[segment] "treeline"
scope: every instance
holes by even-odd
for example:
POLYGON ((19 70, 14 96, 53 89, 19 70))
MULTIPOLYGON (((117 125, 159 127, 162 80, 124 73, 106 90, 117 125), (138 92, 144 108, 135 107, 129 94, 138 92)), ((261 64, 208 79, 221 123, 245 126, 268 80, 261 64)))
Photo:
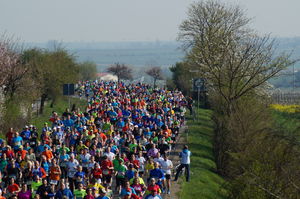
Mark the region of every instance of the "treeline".
POLYGON ((2 131, 6 131, 10 127, 22 127, 30 118, 32 110, 32 105, 36 103, 40 103, 39 112, 43 113, 45 102, 49 101, 53 107, 58 98, 62 96, 62 86, 66 83, 76 83, 80 80, 87 80, 94 79, 97 71, 96 68, 96 64, 90 62, 78 63, 73 55, 59 45, 58 45, 51 50, 35 48, 31 49, 25 49, 12 38, 3 35, 0 39, 0 67, 1 75, 0 79, 1 97, 1 121, 0 123, 2 131))
POLYGON ((179 38, 183 43, 183 47, 186 51, 186 56, 184 61, 170 68, 173 73, 173 84, 188 94, 191 92, 191 78, 196 77, 205 78, 208 89, 208 99, 214 112, 215 132, 214 144, 215 158, 217 165, 217 172, 227 179, 228 198, 250 198, 254 199, 273 198, 300 198, 300 150, 298 142, 290 137, 285 135, 282 130, 275 127, 269 108, 270 101, 266 94, 269 79, 274 77, 289 66, 295 63, 288 54, 275 54, 274 41, 267 36, 258 35, 249 26, 250 20, 245 16, 245 12, 238 6, 224 4, 217 1, 206 1, 192 4, 189 10, 187 19, 181 24, 179 38), (191 70, 197 70, 197 73, 190 73, 191 70))

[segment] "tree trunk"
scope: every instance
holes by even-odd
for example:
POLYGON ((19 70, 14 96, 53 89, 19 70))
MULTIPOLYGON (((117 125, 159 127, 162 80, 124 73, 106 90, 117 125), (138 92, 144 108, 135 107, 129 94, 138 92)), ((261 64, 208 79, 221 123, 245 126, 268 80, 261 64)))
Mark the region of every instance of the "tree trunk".
POLYGON ((51 102, 50 107, 53 108, 56 101, 56 98, 53 98, 51 102))
POLYGON ((44 109, 44 105, 47 97, 47 94, 42 94, 41 99, 41 100, 40 104, 41 102, 40 107, 40 114, 43 114, 44 109))
POLYGON ((156 86, 156 80, 158 79, 154 78, 154 81, 153 88, 157 87, 156 86))

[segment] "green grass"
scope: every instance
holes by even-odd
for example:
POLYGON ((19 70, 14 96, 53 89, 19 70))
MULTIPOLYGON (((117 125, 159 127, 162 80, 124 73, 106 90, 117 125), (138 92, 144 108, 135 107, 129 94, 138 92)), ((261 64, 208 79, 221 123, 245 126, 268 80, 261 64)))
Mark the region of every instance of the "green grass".
POLYGON ((200 109, 199 116, 199 121, 193 121, 191 117, 188 116, 188 146, 192 153, 191 160, 191 181, 186 183, 184 179, 181 187, 182 191, 178 193, 180 199, 222 199, 226 198, 226 191, 223 187, 225 180, 215 172, 216 170, 216 166, 213 153, 213 123, 211 117, 212 112, 210 110, 200 109))
MULTIPOLYGON (((50 106, 50 102, 46 103, 44 109, 44 113, 37 116, 36 112, 33 113, 33 117, 30 121, 29 123, 34 125, 38 128, 38 132, 40 132, 40 131, 44 125, 42 125, 46 122, 49 122, 50 116, 51 116, 53 111, 56 111, 60 117, 62 114, 66 109, 69 105, 68 98, 66 97, 60 97, 54 105, 52 109, 50 106)), ((87 105, 87 101, 83 99, 76 98, 72 98, 71 96, 70 101, 71 107, 74 103, 76 106, 76 108, 80 108, 80 110, 84 112, 87 105)))
POLYGON ((272 110, 272 116, 274 120, 274 126, 279 129, 281 129, 285 136, 289 136, 294 138, 298 140, 300 143, 300 113, 288 113, 272 110))

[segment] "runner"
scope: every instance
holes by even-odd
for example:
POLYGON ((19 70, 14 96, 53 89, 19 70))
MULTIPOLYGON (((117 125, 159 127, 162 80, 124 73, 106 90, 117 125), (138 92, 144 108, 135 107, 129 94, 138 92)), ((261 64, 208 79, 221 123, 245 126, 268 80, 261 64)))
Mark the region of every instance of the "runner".
MULTIPOLYGON (((79 83, 79 96, 85 95, 87 99, 87 109, 83 112, 79 110, 65 110, 61 117, 55 110, 44 124, 43 128, 39 130, 33 125, 25 126, 19 133, 12 128, 8 131, 6 142, 0 142, 0 169, 4 183, 0 184, 3 191, 3 196, 7 197, 16 194, 25 199, 28 195, 26 190, 33 190, 32 198, 71 198, 99 199, 112 197, 113 193, 111 190, 115 190, 115 194, 120 194, 122 198, 161 198, 161 191, 165 191, 170 194, 170 183, 172 163, 167 156, 175 143, 179 130, 184 121, 185 107, 188 103, 180 91, 169 91, 162 89, 153 89, 148 85, 139 83, 126 85, 122 82, 87 81, 79 83), (143 179, 149 178, 149 183, 145 183, 143 179), (24 186, 23 182, 27 183, 29 187, 24 186)), ((190 153, 185 150, 182 153, 182 161, 188 164, 190 153)))

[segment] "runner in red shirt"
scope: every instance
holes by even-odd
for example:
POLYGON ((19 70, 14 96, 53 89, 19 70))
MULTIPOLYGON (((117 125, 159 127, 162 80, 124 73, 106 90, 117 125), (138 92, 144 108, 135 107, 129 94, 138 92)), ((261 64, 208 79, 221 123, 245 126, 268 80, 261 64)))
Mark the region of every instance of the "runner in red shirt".
POLYGON ((131 161, 129 161, 133 164, 134 168, 138 170, 140 166, 140 163, 137 159, 136 161, 135 154, 132 154, 131 157, 131 161))
POLYGON ((151 177, 150 182, 147 188, 147 191, 151 193, 153 191, 157 192, 158 193, 162 192, 161 191, 159 185, 158 186, 155 182, 155 180, 156 179, 152 178, 151 177))
POLYGON ((10 128, 6 135, 8 144, 12 144, 11 143, 14 133, 13 128, 10 128))
POLYGON ((13 178, 10 179, 10 184, 7 188, 7 191, 8 189, 9 193, 14 194, 18 193, 20 190, 20 189, 19 185, 15 183, 15 179, 13 178))
POLYGON ((112 173, 112 172, 114 168, 112 163, 113 162, 109 160, 107 156, 104 156, 104 159, 101 163, 101 167, 103 175, 103 182, 108 184, 111 185, 112 173))
POLYGON ((11 147, 11 146, 8 145, 7 148, 6 152, 4 153, 6 153, 6 157, 9 158, 14 158, 15 156, 15 154, 11 147))
POLYGON ((102 171, 99 164, 97 162, 92 170, 91 174, 92 176, 93 177, 98 180, 99 179, 103 178, 102 177, 102 171))
POLYGON ((24 159, 28 152, 25 150, 24 150, 22 145, 21 144, 20 149, 17 153, 19 155, 20 155, 22 160, 24 160, 24 159))

